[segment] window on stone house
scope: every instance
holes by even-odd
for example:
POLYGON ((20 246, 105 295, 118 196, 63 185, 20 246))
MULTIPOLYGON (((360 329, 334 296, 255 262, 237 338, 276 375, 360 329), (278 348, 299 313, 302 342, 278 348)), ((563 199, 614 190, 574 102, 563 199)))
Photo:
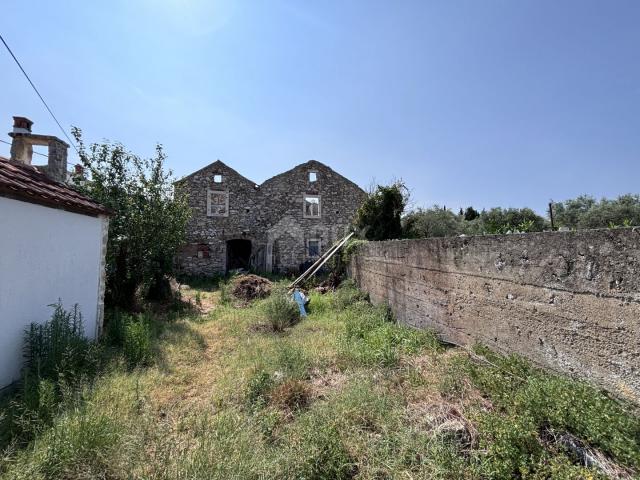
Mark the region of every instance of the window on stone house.
POLYGON ((309 239, 307 243, 307 249, 309 258, 310 257, 316 257, 320 256, 320 240, 318 239, 309 239))
POLYGON ((207 195, 207 216, 215 216, 224 217, 228 216, 229 202, 229 195, 227 191, 208 190, 207 195))
POLYGON ((304 209, 303 213, 305 218, 319 218, 321 214, 320 196, 316 195, 304 195, 304 209))
POLYGON ((308 174, 309 182, 316 182, 317 180, 317 172, 313 171, 309 171, 308 174))
POLYGON ((222 183, 222 175, 220 174, 214 174, 213 179, 214 183, 222 183))

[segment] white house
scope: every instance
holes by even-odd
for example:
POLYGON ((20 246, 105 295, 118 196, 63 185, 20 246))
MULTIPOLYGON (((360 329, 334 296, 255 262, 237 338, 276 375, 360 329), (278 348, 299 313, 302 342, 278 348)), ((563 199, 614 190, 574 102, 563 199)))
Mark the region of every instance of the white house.
POLYGON ((32 322, 43 322, 51 318, 52 308, 48 306, 61 300, 64 307, 68 310, 78 303, 82 315, 85 334, 90 338, 96 338, 103 326, 104 272, 109 212, 105 207, 78 193, 64 183, 67 177, 67 144, 54 136, 31 134, 32 122, 24 117, 14 117, 14 126, 12 134, 11 159, 0 157, 0 389, 20 378, 24 332, 32 322), (33 145, 47 145, 48 151, 47 165, 32 166, 33 145))

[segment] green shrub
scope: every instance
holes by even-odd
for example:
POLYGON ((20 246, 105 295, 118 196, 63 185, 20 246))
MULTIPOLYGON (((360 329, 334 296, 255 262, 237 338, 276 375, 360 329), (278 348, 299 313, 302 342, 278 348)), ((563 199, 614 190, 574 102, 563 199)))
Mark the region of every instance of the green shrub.
POLYGON ((338 310, 342 310, 358 302, 364 302, 368 300, 368 295, 357 288, 356 283, 350 279, 343 282, 335 292, 333 298, 334 308, 338 310))
POLYGON ((127 151, 123 145, 116 142, 86 145, 83 140, 81 129, 73 128, 72 133, 77 143, 80 160, 90 180, 77 182, 74 187, 111 210, 106 257, 106 282, 105 303, 130 309, 135 303, 137 293, 142 293, 147 299, 154 300, 163 299, 171 293, 167 277, 172 274, 175 266, 174 258, 178 250, 184 243, 187 223, 191 213, 186 197, 179 188, 174 190, 172 172, 164 167, 166 158, 161 146, 157 144, 154 158, 145 159, 127 151))
POLYGON ((383 240, 400 238, 402 232, 401 217, 409 197, 408 190, 402 181, 398 181, 388 186, 379 185, 370 191, 367 197, 356 213, 356 217, 354 221, 356 228, 360 231, 359 236, 371 240, 383 240))
POLYGON ((123 352, 130 366, 139 366, 148 365, 151 361, 153 356, 152 347, 152 336, 151 323, 149 319, 146 315, 137 315, 139 316, 129 318, 124 327, 123 352))
POLYGON ((281 332, 285 329, 292 326, 300 320, 299 307, 284 290, 279 289, 273 291, 269 298, 266 299, 263 304, 264 312, 269 324, 274 332, 281 332))
POLYGON ((127 362, 130 367, 149 365, 153 358, 153 350, 152 346, 153 332, 153 323, 147 314, 130 314, 119 311, 111 311, 107 316, 108 322, 105 329, 105 336, 106 342, 117 349, 121 350, 127 362))
POLYGON ((25 363, 22 373, 22 380, 16 396, 4 414, 4 423, 6 430, 0 438, 3 446, 12 438, 22 441, 26 441, 51 423, 65 397, 72 397, 85 379, 93 377, 98 371, 100 360, 100 348, 94 343, 84 337, 82 317, 77 305, 71 311, 65 311, 60 302, 51 306, 54 310, 51 319, 42 324, 32 323, 25 333, 24 347, 25 363))
POLYGON ((90 342, 85 338, 84 333, 81 314, 77 305, 70 311, 65 311, 60 302, 52 306, 54 311, 51 319, 43 324, 32 323, 25 334, 25 344, 24 348, 25 364, 24 373, 29 378, 34 378, 37 382, 43 378, 57 380, 60 376, 70 380, 83 373, 91 366, 89 353, 90 349, 90 342))

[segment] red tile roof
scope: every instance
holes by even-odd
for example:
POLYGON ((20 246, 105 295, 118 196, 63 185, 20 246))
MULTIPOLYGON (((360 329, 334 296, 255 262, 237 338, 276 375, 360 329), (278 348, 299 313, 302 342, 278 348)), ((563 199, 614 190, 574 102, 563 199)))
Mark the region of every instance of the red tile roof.
POLYGON ((81 194, 64 184, 55 181, 49 178, 33 166, 11 161, 0 156, 0 196, 12 198, 28 202, 88 215, 110 214, 109 210, 104 206, 81 194))

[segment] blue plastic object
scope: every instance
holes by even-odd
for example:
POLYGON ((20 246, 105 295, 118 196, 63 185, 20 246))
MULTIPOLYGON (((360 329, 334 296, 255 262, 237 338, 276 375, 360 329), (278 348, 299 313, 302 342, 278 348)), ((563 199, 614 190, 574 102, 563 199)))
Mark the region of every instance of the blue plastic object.
POLYGON ((293 300, 298 304, 300 311, 300 315, 303 317, 307 317, 307 313, 305 307, 306 302, 306 298, 303 293, 298 290, 300 289, 295 289, 293 293, 293 300))

